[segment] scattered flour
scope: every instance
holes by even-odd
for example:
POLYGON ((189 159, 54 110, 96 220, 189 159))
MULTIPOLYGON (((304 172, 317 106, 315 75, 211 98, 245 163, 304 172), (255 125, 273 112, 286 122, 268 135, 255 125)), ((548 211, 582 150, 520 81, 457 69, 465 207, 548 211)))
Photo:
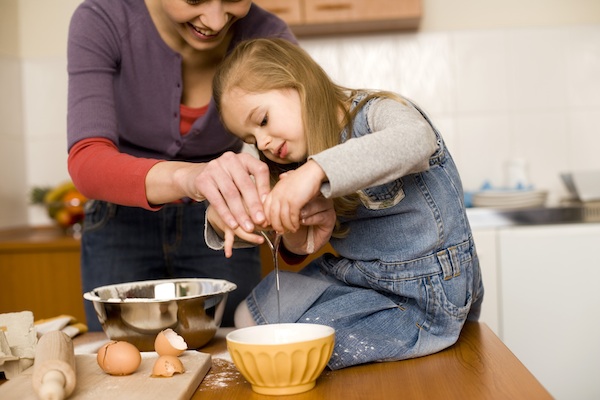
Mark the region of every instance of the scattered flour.
POLYGON ((218 389, 225 388, 245 383, 246 382, 242 375, 239 372, 231 360, 220 358, 216 358, 215 355, 212 360, 212 368, 205 377, 200 386, 198 391, 213 391, 218 389))

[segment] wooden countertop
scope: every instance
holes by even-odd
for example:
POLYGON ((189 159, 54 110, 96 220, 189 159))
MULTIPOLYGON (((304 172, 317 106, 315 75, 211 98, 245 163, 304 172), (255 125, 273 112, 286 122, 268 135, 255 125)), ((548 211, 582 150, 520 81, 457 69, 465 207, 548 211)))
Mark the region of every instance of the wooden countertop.
POLYGON ((80 247, 80 241, 66 234, 64 230, 56 226, 49 226, 31 227, 27 226, 0 230, 0 253, 28 252, 60 250, 66 249, 69 250, 79 251, 80 247))
MULTIPOLYGON (((232 329, 222 328, 211 342, 200 350, 212 355, 212 367, 192 397, 195 400, 233 399, 270 400, 281 398, 286 400, 387 399, 421 399, 434 400, 469 399, 484 400, 489 399, 532 400, 553 399, 550 394, 486 325, 482 323, 467 323, 458 342, 454 346, 433 355, 410 360, 362 365, 335 371, 326 369, 318 379, 315 389, 300 394, 285 396, 268 396, 254 393, 250 385, 236 369, 227 351, 225 337, 232 329)), ((76 349, 107 337, 102 333, 88 333, 75 338, 76 349)))
MULTIPOLYGON (((420 358, 395 362, 377 363, 352 367, 336 371, 325 370, 317 381, 316 387, 310 391, 296 395, 280 396, 286 400, 339 399, 347 400, 358 399, 444 399, 475 399, 479 400, 492 399, 530 400, 553 399, 550 394, 487 326, 482 323, 467 323, 457 344, 436 354, 420 358)), ((252 391, 250 385, 237 371, 226 350, 225 332, 221 331, 209 345, 200 350, 213 355, 213 366, 192 398, 198 400, 231 399, 272 399, 276 396, 260 395, 252 391)))

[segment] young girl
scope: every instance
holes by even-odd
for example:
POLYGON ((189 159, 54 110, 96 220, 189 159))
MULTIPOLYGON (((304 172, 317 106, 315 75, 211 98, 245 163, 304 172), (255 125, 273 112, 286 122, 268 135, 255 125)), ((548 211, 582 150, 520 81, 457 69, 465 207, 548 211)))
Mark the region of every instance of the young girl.
MULTIPOLYGON (((306 254, 310 252, 312 232, 324 225, 308 226, 301 213, 303 206, 320 195, 332 200, 337 218, 330 242, 338 255, 325 254, 298 273, 284 273, 280 279, 280 322, 319 323, 335 327, 336 345, 329 363, 330 368, 337 369, 368 362, 406 359, 434 353, 455 344, 465 320, 478 320, 483 293, 479 264, 464 206, 461 182, 455 165, 441 136, 424 112, 408 100, 390 92, 347 89, 335 84, 308 54, 296 46, 277 39, 258 39, 244 42, 224 61, 213 82, 213 95, 225 126, 236 136, 248 143, 255 144, 269 164, 274 178, 284 172, 264 201, 268 221, 274 230, 284 233, 283 242, 287 252, 306 254)), ((237 322, 262 324, 279 322, 274 278, 271 274, 257 286, 236 313, 237 322)), ((232 235, 256 244, 260 240, 238 229, 231 232, 215 213, 209 212, 208 219, 215 231, 207 231, 207 242, 211 248, 223 248, 215 233, 225 237, 225 248, 233 246, 232 235)))

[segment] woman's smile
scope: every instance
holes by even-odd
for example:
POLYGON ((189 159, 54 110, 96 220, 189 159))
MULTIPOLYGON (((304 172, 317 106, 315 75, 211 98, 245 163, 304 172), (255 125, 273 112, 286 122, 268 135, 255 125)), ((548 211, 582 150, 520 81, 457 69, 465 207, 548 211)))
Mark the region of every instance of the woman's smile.
POLYGON ((220 31, 214 31, 206 28, 202 28, 198 27, 193 24, 188 22, 187 25, 190 29, 191 33, 195 36, 201 39, 211 39, 216 37, 219 35, 220 31))

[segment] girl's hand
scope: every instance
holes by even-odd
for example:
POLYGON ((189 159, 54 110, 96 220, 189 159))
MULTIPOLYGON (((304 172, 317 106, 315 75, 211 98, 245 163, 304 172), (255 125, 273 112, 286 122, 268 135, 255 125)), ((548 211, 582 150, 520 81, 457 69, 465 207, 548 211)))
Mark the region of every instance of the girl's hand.
POLYGON ((284 243, 287 249, 296 254, 311 254, 321 249, 324 245, 328 243, 335 226, 336 216, 332 201, 319 195, 312 200, 301 210, 300 217, 301 226, 296 232, 286 233, 283 237, 284 243))
POLYGON ((300 218, 301 210, 314 198, 319 194, 321 183, 325 178, 325 174, 319 165, 314 161, 310 160, 297 169, 281 175, 279 180, 266 198, 264 204, 264 208, 267 219, 272 228, 278 232, 296 232, 301 226, 300 218))
POLYGON ((245 241, 251 243, 258 245, 263 243, 264 239, 262 235, 254 233, 249 233, 239 227, 235 229, 231 229, 228 225, 224 223, 220 216, 212 205, 208 207, 206 212, 207 216, 207 220, 219 236, 224 239, 224 250, 226 258, 231 258, 233 251, 233 247, 236 236, 245 241))

